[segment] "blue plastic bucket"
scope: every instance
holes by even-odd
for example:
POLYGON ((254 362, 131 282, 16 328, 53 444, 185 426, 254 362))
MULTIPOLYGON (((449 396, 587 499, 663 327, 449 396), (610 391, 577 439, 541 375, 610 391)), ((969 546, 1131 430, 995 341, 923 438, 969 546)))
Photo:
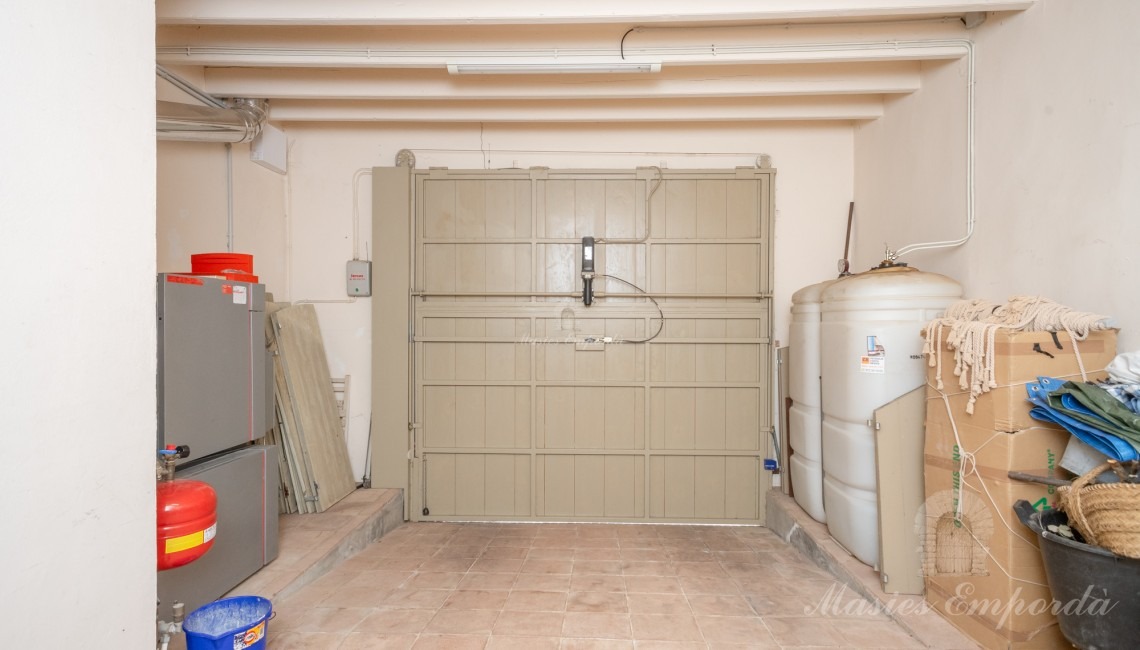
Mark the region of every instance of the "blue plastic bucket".
POLYGON ((186 634, 187 650, 264 650, 267 644, 268 620, 273 612, 270 600, 257 596, 239 596, 219 600, 202 606, 192 612, 183 622, 183 630, 186 634))

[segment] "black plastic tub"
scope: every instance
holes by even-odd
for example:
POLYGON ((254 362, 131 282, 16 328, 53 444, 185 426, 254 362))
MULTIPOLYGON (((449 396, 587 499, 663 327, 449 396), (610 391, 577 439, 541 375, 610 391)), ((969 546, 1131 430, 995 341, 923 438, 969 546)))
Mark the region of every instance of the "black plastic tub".
POLYGON ((1068 525, 1067 514, 1051 509, 1038 512, 1026 501, 1020 500, 1013 506, 1020 520, 1037 534, 1044 565, 1054 600, 1053 609, 1057 616, 1060 630, 1069 641, 1083 650, 1115 650, 1140 647, 1140 561, 1118 556, 1102 548, 1091 546, 1078 539, 1070 539, 1049 531, 1049 525, 1068 525))

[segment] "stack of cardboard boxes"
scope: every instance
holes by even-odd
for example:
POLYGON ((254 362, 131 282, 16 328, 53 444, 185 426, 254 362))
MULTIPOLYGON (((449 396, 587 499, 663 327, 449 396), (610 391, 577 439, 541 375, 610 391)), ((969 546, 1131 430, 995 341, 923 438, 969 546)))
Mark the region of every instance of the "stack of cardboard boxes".
MULTIPOLYGON (((925 489, 923 561, 927 600, 956 626, 986 648, 1070 648, 1058 629, 1036 539, 1018 520, 1011 505, 1022 498, 1039 508, 1055 507, 1055 487, 1013 481, 1006 475, 1012 470, 1045 476, 1070 477, 1058 466, 1070 437, 1068 431, 1030 418, 1025 385, 1040 376, 1082 380, 1073 342, 1065 333, 997 331, 994 362, 997 387, 977 398, 972 415, 965 412, 970 393, 959 388, 952 351, 942 350, 942 391, 938 391, 934 367, 928 373, 925 453, 925 489)), ((1076 344, 1090 380, 1105 377, 1103 370, 1116 354, 1116 332, 1103 330, 1076 344)))

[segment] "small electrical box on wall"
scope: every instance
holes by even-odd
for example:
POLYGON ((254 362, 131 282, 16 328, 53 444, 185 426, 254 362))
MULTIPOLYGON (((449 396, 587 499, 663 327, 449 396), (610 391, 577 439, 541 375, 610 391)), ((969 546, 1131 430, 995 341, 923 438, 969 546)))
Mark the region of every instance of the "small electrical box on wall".
POLYGON ((346 263, 347 295, 354 297, 367 297, 371 296, 371 262, 363 260, 351 260, 346 263))
POLYGON ((287 138, 285 132, 268 124, 264 124, 259 134, 252 142, 250 146, 250 160, 266 168, 283 175, 287 173, 287 138))

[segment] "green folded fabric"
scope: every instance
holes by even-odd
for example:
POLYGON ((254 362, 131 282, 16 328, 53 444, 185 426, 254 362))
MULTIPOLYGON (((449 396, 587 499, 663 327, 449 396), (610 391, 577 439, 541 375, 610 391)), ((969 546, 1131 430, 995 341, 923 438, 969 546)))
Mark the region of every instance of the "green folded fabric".
POLYGON ((1122 403, 1102 389, 1091 383, 1067 381, 1058 389, 1049 393, 1047 399, 1049 406, 1077 420, 1127 440, 1132 446, 1140 450, 1140 416, 1132 412, 1122 403), (1072 402, 1066 404, 1066 395, 1085 409, 1071 408, 1072 402))

